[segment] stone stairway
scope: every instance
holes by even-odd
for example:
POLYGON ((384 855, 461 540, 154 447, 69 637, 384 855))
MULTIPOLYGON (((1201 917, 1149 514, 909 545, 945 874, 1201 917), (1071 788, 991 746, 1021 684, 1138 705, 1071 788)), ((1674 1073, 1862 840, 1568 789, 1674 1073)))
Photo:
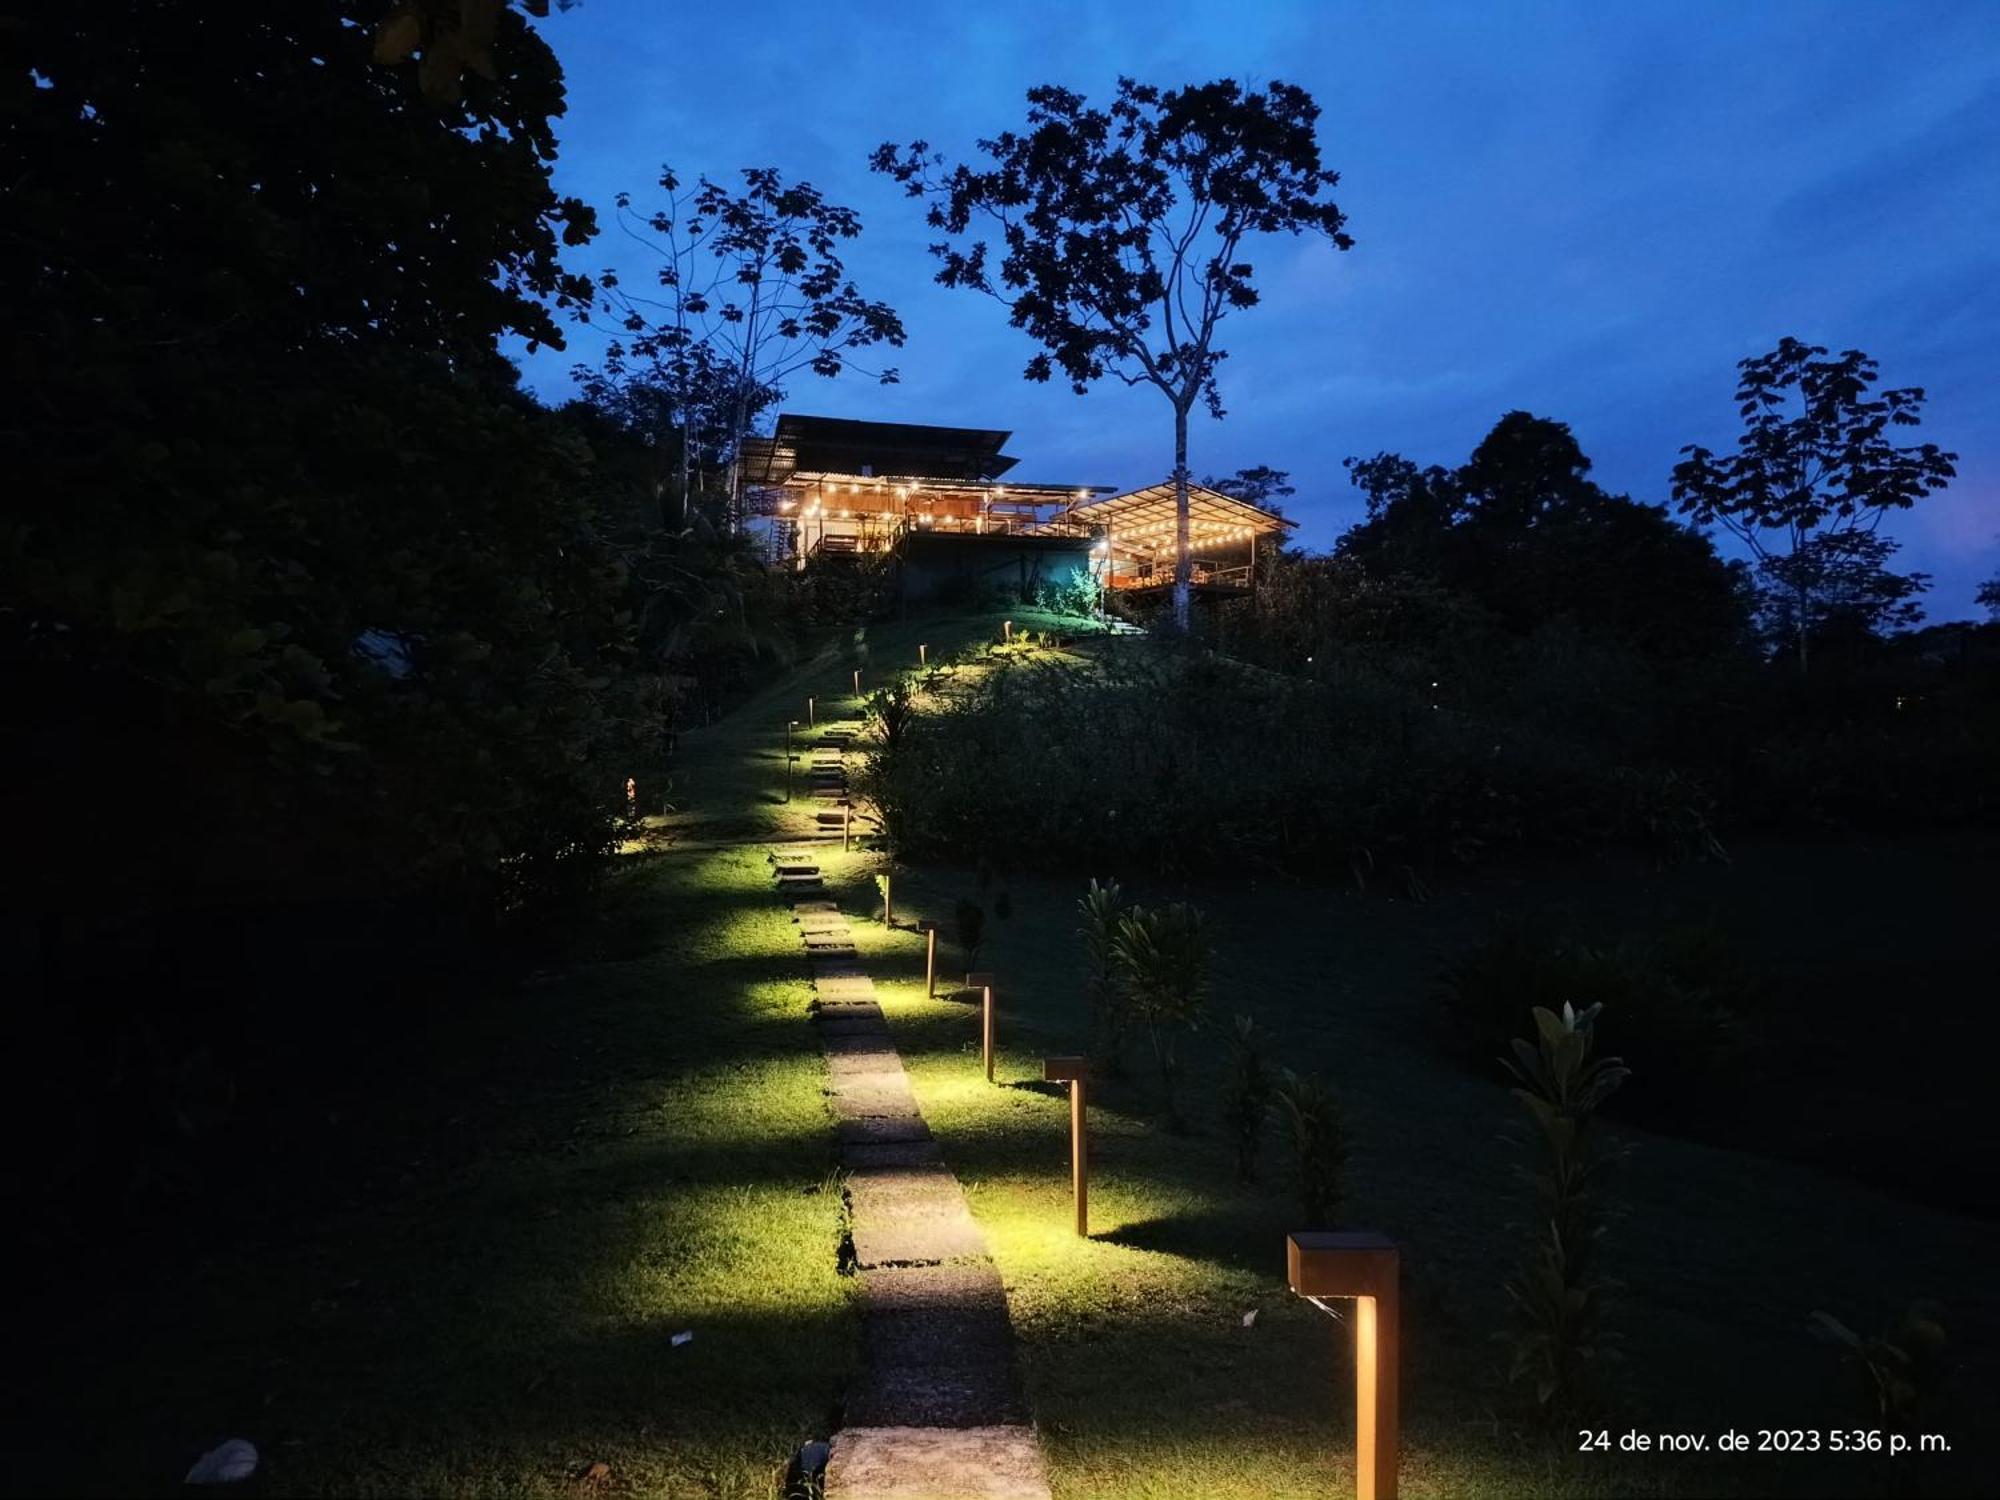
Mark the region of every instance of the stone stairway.
MULTIPOLYGON (((827 894, 817 852, 808 847, 773 851, 774 881, 791 906, 813 974, 815 1023, 829 1064, 830 1094, 850 1202, 851 1268, 860 1279, 863 1368, 846 1401, 845 1426, 833 1436, 824 1484, 826 1500, 1047 1500, 1049 1493, 1039 1445, 1021 1397, 1004 1289, 960 1187, 925 1123, 868 976, 857 960, 850 924, 827 894)), ((851 729, 828 728, 808 775, 824 805, 815 821, 842 817, 851 729)))

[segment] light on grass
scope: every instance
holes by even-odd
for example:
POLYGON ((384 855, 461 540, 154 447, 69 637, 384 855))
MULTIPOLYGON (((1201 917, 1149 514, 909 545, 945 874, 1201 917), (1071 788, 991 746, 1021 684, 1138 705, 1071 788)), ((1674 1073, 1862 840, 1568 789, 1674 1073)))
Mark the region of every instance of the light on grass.
POLYGON ((1075 1216, 1075 1234, 1088 1239, 1088 1206, 1086 1104, 1087 1059, 1080 1056, 1059 1056, 1044 1059, 1043 1074, 1045 1081, 1068 1082, 1071 1119, 1071 1169, 1075 1216))
POLYGON ((1355 1303, 1356 1487, 1357 1500, 1396 1500, 1399 1439, 1399 1249, 1392 1240, 1375 1233, 1298 1232, 1288 1236, 1287 1255, 1289 1289, 1324 1309, 1327 1299, 1350 1299, 1355 1303))

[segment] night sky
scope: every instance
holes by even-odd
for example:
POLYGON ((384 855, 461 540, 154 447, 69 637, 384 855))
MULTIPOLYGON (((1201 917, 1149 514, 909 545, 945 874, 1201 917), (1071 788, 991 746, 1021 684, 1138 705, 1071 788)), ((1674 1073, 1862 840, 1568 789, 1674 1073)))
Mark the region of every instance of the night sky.
MULTIPOLYGON (((1972 590, 2000 561, 2000 3, 1517 4, 1407 5, 741 5, 591 0, 542 24, 569 77, 558 184, 603 209, 608 230, 572 263, 642 275, 648 259, 611 225, 610 200, 622 188, 646 206, 662 161, 690 177, 768 163, 861 210, 868 230, 847 257, 863 292, 896 305, 911 332, 895 387, 856 377, 794 379, 786 410, 1012 428, 1018 479, 1132 485, 1160 480, 1171 466, 1171 413, 1159 393, 1107 384, 1086 397, 1019 378, 1032 347, 993 301, 936 287, 919 208, 864 165, 873 145, 922 137, 955 156, 1023 118, 1025 88, 1054 81, 1103 99, 1121 72, 1166 85, 1229 76, 1303 84, 1322 103, 1321 142, 1358 245, 1348 253, 1281 239, 1254 248, 1263 305, 1226 323, 1225 422, 1196 417, 1191 464, 1200 475, 1264 462, 1293 472, 1301 542, 1321 550, 1360 512, 1338 460, 1391 448, 1424 462, 1459 463, 1498 416, 1515 406, 1571 423, 1607 488, 1662 501, 1680 444, 1733 442, 1734 362, 1789 335, 1877 356, 1885 385, 1922 384, 1933 397, 1921 435, 1961 454, 1957 485, 1894 523, 1903 565, 1933 571, 1932 619, 1972 616, 1972 590)), ((524 360, 529 384, 552 400, 568 396, 570 364, 598 358, 605 334, 579 328, 569 349, 524 360)))

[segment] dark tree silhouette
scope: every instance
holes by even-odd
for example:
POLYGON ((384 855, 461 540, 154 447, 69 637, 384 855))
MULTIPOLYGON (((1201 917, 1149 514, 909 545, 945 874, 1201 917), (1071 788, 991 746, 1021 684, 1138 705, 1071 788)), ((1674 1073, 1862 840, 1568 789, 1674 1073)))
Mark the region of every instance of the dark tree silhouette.
POLYGON ((1736 397, 1743 426, 1734 455, 1719 456, 1700 445, 1687 445, 1672 477, 1674 499, 1698 524, 1719 524, 1753 552, 1763 583, 1766 621, 1794 644, 1801 672, 1807 670, 1810 637, 1824 622, 1869 597, 1874 619, 1895 621, 1912 593, 1927 585, 1921 574, 1898 578, 1883 567, 1896 544, 1869 541, 1890 511, 1907 509, 1954 478, 1956 456, 1928 443, 1899 446, 1889 440, 1889 427, 1919 425, 1926 393, 1915 387, 1871 393, 1878 380, 1877 362, 1857 349, 1829 358, 1827 349, 1787 337, 1770 353, 1741 361, 1736 397))
POLYGON ((1279 516, 1284 514, 1281 501, 1296 493, 1296 486, 1290 483, 1289 472, 1264 465, 1241 469, 1228 477, 1206 476, 1199 482, 1206 487, 1279 516))
POLYGON ((1166 90, 1122 77, 1108 109, 1091 108, 1080 93, 1049 85, 1029 90, 1027 128, 978 142, 986 166, 950 165, 925 142, 878 147, 871 164, 929 203, 928 222, 949 237, 933 246, 941 284, 986 292, 1010 307, 1011 321, 1044 347, 1026 365, 1027 378, 1045 382, 1059 371, 1080 395, 1102 377, 1157 388, 1174 412, 1177 542, 1173 615, 1187 629, 1190 593, 1188 417, 1197 401, 1224 415, 1215 376, 1225 353, 1215 340, 1224 318, 1259 301, 1245 247, 1258 234, 1314 234, 1346 250, 1345 216, 1327 195, 1339 176, 1322 168, 1316 128, 1320 108, 1305 90, 1280 82, 1252 91, 1231 80, 1166 90), (990 226, 1001 238, 997 269, 984 239, 965 239, 976 224, 990 226))
POLYGON ((1473 602, 1517 634, 1560 616, 1617 636, 1657 657, 1711 656, 1740 641, 1745 629, 1740 572, 1723 563, 1706 537, 1669 517, 1664 508, 1609 494, 1588 477, 1591 464, 1567 425, 1517 410, 1503 417, 1457 470, 1419 466, 1395 453, 1346 461, 1352 480, 1366 497, 1367 517, 1339 540, 1337 552, 1377 573, 1429 580, 1473 602))
MULTIPOLYGON (((629 193, 616 198, 621 227, 659 256, 655 293, 635 293, 609 269, 598 278, 605 310, 618 319, 627 337, 611 349, 606 372, 616 382, 638 366, 677 408, 683 456, 695 452, 694 429, 713 416, 703 409, 718 389, 724 393, 729 469, 730 525, 740 525, 742 510, 741 446, 757 409, 779 397, 788 378, 805 370, 829 378, 852 368, 855 352, 877 345, 901 346, 905 336, 899 316, 886 303, 868 300, 847 276, 837 248, 862 232, 856 211, 831 203, 809 183, 786 184, 775 168, 744 168, 744 190, 738 194, 703 177, 690 192, 670 167, 658 179, 665 205, 643 218, 632 212, 629 193)), ((868 371, 885 385, 899 378, 893 367, 868 371)), ((686 469, 682 471, 681 495, 689 494, 686 469)))

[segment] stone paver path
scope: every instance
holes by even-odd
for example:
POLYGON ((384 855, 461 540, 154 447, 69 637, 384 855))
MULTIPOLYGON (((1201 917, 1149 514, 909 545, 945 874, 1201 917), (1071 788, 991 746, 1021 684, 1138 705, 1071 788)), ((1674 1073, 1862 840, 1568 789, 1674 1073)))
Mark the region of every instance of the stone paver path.
MULTIPOLYGON (((825 1479, 826 1500, 952 1500, 956 1497, 1047 1500, 1049 1493, 1041 1452, 1021 1396, 1004 1291, 984 1239, 923 1118, 867 975, 856 959, 850 924, 826 894, 815 854, 810 847, 772 852, 775 883, 791 905, 813 973, 815 1022, 829 1066, 830 1094, 849 1195, 853 1271, 860 1277, 864 1364, 846 1403, 845 1425, 833 1438, 825 1479)), ((853 740, 851 728, 829 727, 812 768, 813 789, 823 809, 815 815, 815 833, 838 827, 847 786, 843 753, 853 740)))

